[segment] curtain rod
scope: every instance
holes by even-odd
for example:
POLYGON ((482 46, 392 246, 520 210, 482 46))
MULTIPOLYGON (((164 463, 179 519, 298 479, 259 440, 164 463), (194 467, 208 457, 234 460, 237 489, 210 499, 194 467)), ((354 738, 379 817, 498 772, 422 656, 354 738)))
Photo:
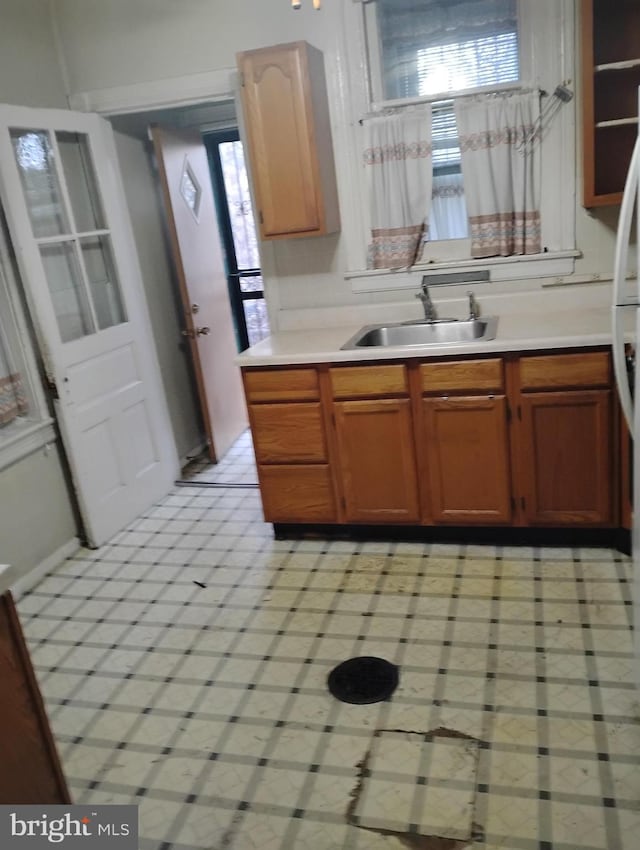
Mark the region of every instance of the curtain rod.
POLYGON ((537 91, 542 97, 548 94, 544 89, 523 87, 513 84, 504 84, 488 92, 484 89, 478 88, 469 89, 453 93, 445 92, 427 96, 403 99, 394 101, 383 101, 379 103, 374 103, 372 111, 364 114, 357 122, 361 124, 366 120, 386 114, 390 114, 407 106, 417 106, 430 103, 450 102, 460 98, 483 94, 492 95, 498 95, 508 92, 528 93, 537 91))

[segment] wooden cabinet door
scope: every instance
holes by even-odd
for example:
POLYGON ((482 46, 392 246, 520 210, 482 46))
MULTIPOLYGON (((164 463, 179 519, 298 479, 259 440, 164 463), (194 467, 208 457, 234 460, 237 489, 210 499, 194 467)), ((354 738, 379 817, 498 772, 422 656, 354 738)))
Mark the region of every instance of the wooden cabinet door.
POLYGON ((260 484, 265 520, 276 523, 330 523, 337 521, 337 513, 332 479, 328 465, 315 465, 271 465, 259 467, 260 484))
POLYGON ((435 522, 462 524, 479 523, 510 524, 512 513, 506 400, 504 396, 494 397, 464 397, 427 399, 423 401, 424 431, 430 488, 432 516, 435 522))
POLYGON ((323 423, 320 403, 311 402, 250 405, 250 414, 256 458, 259 464, 274 463, 303 463, 326 462, 327 457, 323 423))
POLYGON ((337 197, 323 59, 321 52, 303 41, 245 52, 237 55, 242 84, 241 90, 249 147, 249 156, 258 207, 259 226, 262 240, 296 236, 322 235, 337 230, 339 223, 337 197))
POLYGON ((409 399, 386 399, 339 402, 334 405, 341 480, 345 503, 345 517, 348 522, 406 523, 419 521, 419 504, 414 441, 412 426, 411 404, 409 399))
POLYGON ((44 804, 69 803, 70 799, 48 723, 43 702, 33 671, 11 595, 8 591, 0 599, 0 804, 44 804))
POLYGON ((521 398, 524 457, 520 457, 524 498, 524 514, 528 523, 543 525, 607 525, 612 523, 611 391, 607 390, 593 390, 523 394, 521 398))

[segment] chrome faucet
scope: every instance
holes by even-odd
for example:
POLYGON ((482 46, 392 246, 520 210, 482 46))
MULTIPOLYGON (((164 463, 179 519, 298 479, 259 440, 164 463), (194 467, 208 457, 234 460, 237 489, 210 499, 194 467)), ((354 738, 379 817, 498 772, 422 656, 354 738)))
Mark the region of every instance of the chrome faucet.
POLYGON ((422 281, 420 292, 416 293, 415 297, 420 299, 423 305, 425 321, 428 322, 435 322, 437 319, 437 310, 431 299, 426 282, 426 276, 422 281))
POLYGON ((469 320, 475 320, 479 318, 480 313, 480 309, 478 304, 472 291, 468 291, 467 294, 469 301, 469 320))

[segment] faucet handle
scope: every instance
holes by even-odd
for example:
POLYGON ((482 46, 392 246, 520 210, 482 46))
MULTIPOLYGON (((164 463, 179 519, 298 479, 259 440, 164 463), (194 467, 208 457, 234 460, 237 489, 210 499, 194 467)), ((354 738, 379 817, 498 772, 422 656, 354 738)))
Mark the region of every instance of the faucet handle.
POLYGON ((478 318, 480 314, 479 306, 475 298, 473 291, 468 291, 467 294, 469 301, 469 319, 474 320, 478 318))

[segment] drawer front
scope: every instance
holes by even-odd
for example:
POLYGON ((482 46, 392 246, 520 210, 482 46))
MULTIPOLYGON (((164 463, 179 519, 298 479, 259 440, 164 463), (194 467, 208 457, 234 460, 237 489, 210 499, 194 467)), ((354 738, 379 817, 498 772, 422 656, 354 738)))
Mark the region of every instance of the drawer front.
POLYGON ((304 522, 315 523, 326 522, 331 523, 337 521, 337 512, 330 472, 328 465, 304 466, 275 466, 259 466, 259 475, 265 520, 269 522, 304 522))
POLYGON ((607 387, 610 383, 610 361, 608 352, 590 352, 586 353, 523 357, 520 361, 520 369, 521 389, 526 390, 557 389, 578 387, 607 387))
POLYGON ((493 359, 461 361, 454 361, 442 363, 430 363, 422 364, 420 368, 422 392, 426 394, 437 394, 464 391, 501 392, 504 387, 504 377, 502 360, 498 358, 493 359))
POLYGON ((381 365, 375 366, 333 368, 329 370, 333 397, 337 399, 346 398, 357 398, 391 396, 389 397, 405 396, 409 394, 407 371, 404 365, 381 365))
POLYGON ((251 403, 259 402, 280 401, 315 400, 319 399, 319 384, 316 370, 311 368, 295 369, 243 371, 244 383, 247 400, 251 403))
POLYGON ((252 405, 250 410, 255 451, 258 463, 304 463, 325 462, 327 458, 326 445, 320 403, 283 403, 281 404, 268 404, 252 405))

